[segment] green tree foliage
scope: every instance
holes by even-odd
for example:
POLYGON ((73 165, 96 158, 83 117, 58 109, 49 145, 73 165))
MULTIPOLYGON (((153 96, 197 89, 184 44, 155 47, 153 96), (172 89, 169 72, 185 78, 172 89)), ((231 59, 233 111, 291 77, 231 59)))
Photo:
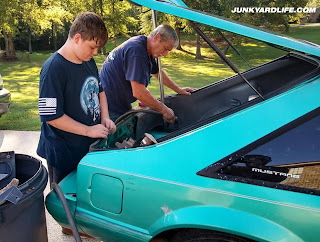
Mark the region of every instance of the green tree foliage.
POLYGON ((24 30, 25 27, 29 37, 29 52, 32 52, 31 39, 32 34, 35 35, 40 35, 46 30, 50 29, 52 37, 51 38, 55 49, 57 48, 56 39, 57 32, 61 30, 66 20, 70 20, 72 16, 61 4, 62 1, 48 0, 18 0, 14 1, 9 0, 5 0, 3 14, 0 15, 0 29, 1 29, 5 40, 6 52, 5 54, 6 58, 15 59, 16 57, 13 41, 14 36, 19 32, 19 29, 24 30))
MULTIPOLYGON (((320 7, 320 0, 309 0, 306 6, 306 7, 311 8, 315 8, 320 7)), ((320 15, 319 15, 316 21, 319 22, 320 22, 320 15)), ((308 17, 307 13, 306 15, 305 13, 303 17, 308 17)))
POLYGON ((29 53, 32 53, 32 49, 31 40, 32 36, 39 35, 43 33, 42 23, 45 15, 43 9, 39 6, 37 1, 35 0, 25 0, 20 2, 21 10, 20 15, 20 19, 26 28, 28 35, 28 43, 29 53))
POLYGON ((44 13, 44 18, 42 19, 41 24, 43 29, 50 29, 51 33, 51 41, 55 50, 57 50, 57 33, 61 31, 63 31, 64 24, 73 20, 74 16, 72 13, 65 9, 65 8, 62 1, 52 0, 43 0, 42 4, 42 8, 45 14, 44 13))
POLYGON ((112 0, 88 0, 88 10, 95 12, 101 16, 105 22, 108 32, 109 38, 113 39, 115 46, 117 45, 117 37, 120 35, 124 36, 128 36, 128 26, 137 26, 138 22, 134 17, 129 14, 132 7, 131 4, 126 1, 112 0))
POLYGON ((312 8, 319 7, 320 5, 320 0, 309 0, 306 6, 307 7, 314 7, 312 8))
POLYGON ((250 0, 225 0, 224 5, 223 16, 242 22, 247 23, 254 25, 263 27, 267 29, 273 30, 277 30, 282 28, 286 31, 289 31, 289 19, 298 14, 294 13, 261 13, 257 12, 253 13, 234 13, 230 12, 236 7, 264 7, 262 8, 271 7, 277 7, 281 8, 286 7, 292 7, 296 8, 301 7, 305 7, 308 1, 309 0, 254 0, 256 1, 250 0))
MULTIPOLYGON (((140 33, 143 34, 148 35, 153 29, 152 12, 150 9, 143 7, 142 6, 139 17, 140 21, 140 33)), ((159 12, 156 11, 157 26, 158 25, 164 23, 170 24, 170 22, 167 15, 163 13, 159 12)))
MULTIPOLYGON (((22 41, 26 42, 26 35, 27 33, 29 44, 29 52, 32 53, 31 39, 39 38, 50 35, 48 46, 54 49, 58 49, 58 39, 60 44, 66 38, 71 23, 77 14, 84 11, 92 11, 97 13, 104 19, 109 33, 109 37, 113 39, 116 45, 117 36, 126 36, 139 32, 145 34, 149 34, 152 29, 151 12, 146 8, 139 7, 132 5, 127 1, 113 0, 84 0, 80 1, 76 0, 1 0, 2 12, 0 15, 0 40, 5 40, 6 58, 15 58, 15 49, 13 40, 19 31, 24 34, 16 38, 24 38, 22 41), (136 19, 139 14, 139 20, 136 19)), ((320 5, 320 0, 222 0, 183 0, 190 7, 202 11, 223 16, 234 19, 238 21, 265 27, 269 29, 275 29, 283 26, 288 30, 288 20, 302 17, 296 14, 247 13, 243 14, 232 13, 231 10, 235 7, 305 7, 303 6, 314 7, 320 5)), ((158 13, 158 23, 168 23, 175 28, 178 35, 182 31, 191 33, 192 29, 188 25, 187 21, 174 16, 158 13)), ((207 32, 210 30, 204 26, 200 27, 207 32)), ((42 38, 42 42, 47 40, 42 38)), ((200 48, 200 41, 198 41, 199 46, 200 48)))
POLYGON ((5 57, 9 59, 15 59, 16 55, 14 46, 13 41, 13 37, 16 33, 17 31, 18 19, 20 8, 19 1, 6 0, 2 0, 1 8, 0 21, 0 29, 2 32, 3 36, 5 40, 5 57))
MULTIPOLYGON (((193 0, 195 1, 189 0, 185 0, 186 5, 187 5, 191 8, 213 14, 220 15, 222 11, 221 2, 218 0, 193 0)), ((201 40, 199 35, 197 33, 196 35, 196 40, 197 38, 196 45, 197 43, 196 50, 196 54, 195 59, 203 59, 203 57, 201 54, 201 40)), ((204 30, 207 28, 204 26, 202 26, 202 29, 204 30)), ((190 27, 189 30, 190 32, 190 27)), ((211 27, 210 30, 212 29, 211 27)))
MULTIPOLYGON (((68 19, 69 23, 70 22, 81 12, 90 11, 96 12, 92 10, 91 9, 91 3, 96 1, 94 0, 86 0, 82 1, 76 0, 58 0, 56 1, 60 2, 60 6, 65 10, 67 10, 70 15, 70 16, 68 19)), ((53 0, 49 0, 51 1, 53 0)))
MULTIPOLYGON (((179 44, 177 48, 178 50, 182 50, 180 38, 180 31, 185 29, 187 26, 187 20, 174 16, 166 14, 160 12, 156 12, 157 23, 158 25, 164 23, 166 23, 172 26, 175 30, 178 36, 179 40, 179 44)), ((140 24, 140 33, 148 35, 153 29, 152 17, 152 13, 149 9, 145 8, 141 8, 140 15, 139 14, 140 24)))

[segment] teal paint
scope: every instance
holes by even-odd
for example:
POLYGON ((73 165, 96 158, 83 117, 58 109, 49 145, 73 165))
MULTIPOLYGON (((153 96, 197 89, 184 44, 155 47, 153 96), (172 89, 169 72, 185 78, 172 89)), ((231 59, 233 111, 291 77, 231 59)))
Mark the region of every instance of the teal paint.
POLYGON ((92 177, 92 181, 90 194, 90 198, 93 206, 103 210, 118 214, 121 213, 122 205, 123 189, 123 185, 120 179, 112 177, 99 174, 96 174, 92 177))
MULTIPOLYGON (((124 241, 147 241, 163 231, 182 228, 201 228, 229 233, 260 241, 319 241, 320 232, 316 224, 320 224, 320 197, 311 195, 260 186, 198 176, 196 172, 229 155, 302 116, 319 107, 320 76, 318 76, 285 92, 233 114, 201 127, 152 146, 121 150, 110 150, 90 153, 83 158, 75 172, 66 177, 60 184, 78 224, 79 229, 105 241, 119 240, 124 241), (67 194, 76 193, 76 197, 67 194)), ((319 48, 290 39, 238 24, 221 18, 190 10, 179 0, 171 1, 184 7, 153 0, 133 0, 135 2, 154 9, 266 42, 317 56, 320 56, 319 48)), ((49 211, 60 224, 65 225, 67 221, 60 202, 55 194, 51 192, 46 199, 46 204, 49 211)))

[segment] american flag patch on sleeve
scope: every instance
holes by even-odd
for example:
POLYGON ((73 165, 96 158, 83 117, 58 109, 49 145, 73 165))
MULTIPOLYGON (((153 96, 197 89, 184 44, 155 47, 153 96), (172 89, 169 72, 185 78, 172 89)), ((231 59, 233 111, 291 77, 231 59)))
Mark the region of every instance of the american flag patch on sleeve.
POLYGON ((39 98, 38 104, 39 110, 39 114, 42 115, 54 115, 56 114, 57 106, 57 99, 55 98, 39 98))

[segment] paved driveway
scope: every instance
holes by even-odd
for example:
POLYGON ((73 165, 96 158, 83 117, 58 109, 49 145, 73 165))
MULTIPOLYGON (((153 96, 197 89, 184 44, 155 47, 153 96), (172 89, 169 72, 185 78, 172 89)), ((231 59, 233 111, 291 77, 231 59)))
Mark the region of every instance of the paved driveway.
MULTIPOLYGON (((40 134, 40 132, 34 131, 0 131, 0 152, 7 151, 14 151, 19 154, 26 154, 34 157, 41 160, 46 168, 47 166, 46 160, 42 159, 36 154, 36 150, 40 134)), ((72 241, 76 241, 72 236, 68 236, 61 233, 61 228, 54 220, 46 210, 47 227, 48 235, 48 241, 51 242, 72 241)), ((101 241, 96 239, 83 239, 84 242, 96 242, 101 241)), ((43 194, 47 195, 50 190, 48 184, 43 194)))

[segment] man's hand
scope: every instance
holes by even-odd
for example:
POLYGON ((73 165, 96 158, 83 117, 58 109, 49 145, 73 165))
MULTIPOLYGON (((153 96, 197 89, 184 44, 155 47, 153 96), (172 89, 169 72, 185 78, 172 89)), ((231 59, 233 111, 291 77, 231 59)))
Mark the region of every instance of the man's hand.
POLYGON ((47 123, 54 127, 64 131, 84 136, 87 136, 91 138, 107 138, 108 134, 113 133, 115 132, 116 128, 115 124, 108 118, 102 119, 102 124, 98 124, 93 126, 88 126, 76 121, 68 116, 69 115, 64 114, 64 115, 57 119, 49 121, 47 123))
POLYGON ((161 112, 163 116, 164 120, 172 124, 175 122, 175 115, 172 109, 169 108, 165 106, 165 108, 163 112, 161 112))
POLYGON ((108 134, 110 133, 108 128, 101 124, 96 124, 98 125, 88 126, 87 125, 86 132, 86 136, 90 137, 91 138, 107 138, 108 134))
POLYGON ((139 83, 135 81, 131 81, 132 90, 133 92, 133 96, 143 103, 147 106, 151 108, 160 112, 163 116, 164 120, 168 122, 173 124, 175 121, 175 115, 172 109, 169 108, 164 104, 154 98, 150 92, 145 86, 145 85, 139 83))
POLYGON ((187 95, 191 95, 190 91, 191 92, 196 90, 196 88, 186 87, 182 87, 184 88, 180 88, 177 92, 179 94, 187 95))
POLYGON ((113 134, 116 130, 116 126, 112 120, 108 118, 103 119, 101 121, 102 125, 103 125, 108 129, 109 133, 109 134, 113 134))

